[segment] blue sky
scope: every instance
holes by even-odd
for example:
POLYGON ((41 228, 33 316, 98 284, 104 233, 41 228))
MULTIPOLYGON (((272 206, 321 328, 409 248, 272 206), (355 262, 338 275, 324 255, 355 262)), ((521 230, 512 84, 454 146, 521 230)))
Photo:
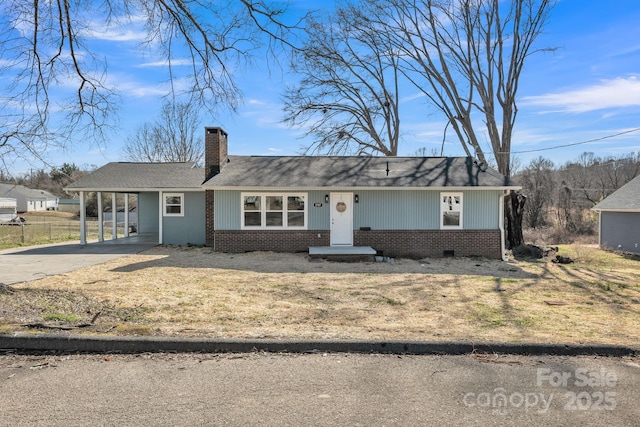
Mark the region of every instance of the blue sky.
MULTIPOLYGON (((549 23, 538 43, 538 47, 558 47, 555 53, 539 53, 532 56, 523 73, 519 93, 519 109, 512 149, 523 166, 539 155, 560 164, 573 159, 586 150, 601 156, 617 156, 640 151, 640 131, 632 131, 640 126, 640 3, 636 0, 618 0, 607 2, 584 0, 560 0, 553 11, 549 23), (553 149, 549 148, 570 144, 566 148, 553 149), (597 141, 601 138, 617 134, 621 135, 597 141)), ((52 166, 71 161, 80 166, 93 165, 100 166, 110 161, 124 161, 123 146, 127 136, 140 124, 155 119, 162 103, 161 96, 167 91, 162 72, 163 59, 148 53, 142 54, 139 45, 142 35, 133 24, 94 32, 94 43, 109 62, 109 81, 121 94, 121 106, 118 125, 103 147, 87 142, 77 142, 67 151, 49 151, 46 156, 52 166)), ((288 128, 282 123, 281 97, 284 86, 291 77, 276 67, 268 67, 261 62, 264 55, 257 57, 253 63, 235 74, 245 98, 236 115, 223 111, 215 117, 204 117, 202 126, 222 126, 229 134, 229 152, 238 155, 300 155, 303 146, 310 141, 299 140, 299 131, 288 128)), ((400 155, 412 155, 424 146, 428 152, 440 148, 444 121, 426 107, 415 90, 407 90, 401 108, 403 141, 400 146, 400 155)), ((23 174, 42 164, 17 161, 11 171, 15 175, 23 174)), ((458 143, 452 138, 445 145, 445 155, 464 155, 458 143)), ((325 1, 292 1, 293 7, 321 9, 325 1)))

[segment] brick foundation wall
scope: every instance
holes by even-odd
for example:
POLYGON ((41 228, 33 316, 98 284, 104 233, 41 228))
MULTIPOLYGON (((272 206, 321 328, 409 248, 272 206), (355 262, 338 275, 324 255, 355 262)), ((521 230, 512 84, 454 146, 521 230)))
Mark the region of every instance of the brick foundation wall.
MULTIPOLYGON (((367 231, 355 230, 354 235, 354 246, 370 246, 387 256, 412 258, 435 257, 443 257, 446 251, 453 251, 453 256, 480 256, 488 258, 500 259, 500 230, 375 230, 367 231)), ((220 252, 233 252, 237 253, 255 251, 294 252, 306 252, 309 246, 329 246, 329 230, 301 230, 297 231, 273 230, 210 230, 207 224, 207 245, 220 252)))
POLYGON ((216 252, 228 252, 237 253, 253 251, 298 252, 307 252, 310 246, 329 246, 329 231, 305 230, 218 230, 213 232, 213 238, 211 242, 207 238, 207 245, 212 247, 216 252), (319 233, 322 237, 317 237, 319 233))
POLYGON ((496 259, 501 259, 501 251, 500 230, 372 230, 368 231, 356 230, 354 234, 354 246, 370 246, 381 252, 386 256, 411 258, 440 257, 445 256, 445 251, 453 251, 453 256, 479 256, 496 259))

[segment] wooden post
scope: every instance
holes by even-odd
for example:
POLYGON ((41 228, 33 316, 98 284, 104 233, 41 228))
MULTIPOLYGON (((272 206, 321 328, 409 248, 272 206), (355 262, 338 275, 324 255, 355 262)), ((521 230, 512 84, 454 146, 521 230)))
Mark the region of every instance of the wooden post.
POLYGON ((85 198, 84 191, 80 191, 80 245, 86 245, 86 213, 85 198))
POLYGON ((129 194, 125 192, 124 197, 124 237, 129 237, 129 194))
POLYGON ((112 238, 113 240, 117 239, 117 212, 118 214, 117 204, 116 193, 112 193, 112 238))
POLYGON ((103 213, 102 192, 98 192, 97 194, 98 208, 98 239, 100 242, 104 242, 104 230, 103 217, 104 217, 103 213))
POLYGON ((159 191, 159 213, 158 211, 159 217, 159 224, 158 231, 159 233, 158 242, 160 245, 163 244, 163 212, 164 206, 163 199, 163 195, 162 191, 159 191))

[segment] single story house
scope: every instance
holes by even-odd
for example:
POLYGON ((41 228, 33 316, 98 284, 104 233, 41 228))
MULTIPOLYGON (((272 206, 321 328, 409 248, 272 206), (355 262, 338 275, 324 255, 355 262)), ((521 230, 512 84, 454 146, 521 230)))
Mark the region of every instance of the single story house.
POLYGON ((47 191, 43 190, 32 189, 21 185, 0 183, 0 197, 11 198, 15 198, 17 201, 17 209, 19 213, 28 212, 52 210, 58 210, 58 197, 47 191))
POLYGON ((451 256, 481 256, 500 259, 504 253, 503 209, 505 196, 520 187, 499 173, 466 157, 389 157, 341 156, 228 156, 227 132, 218 127, 206 127, 205 132, 205 166, 203 170, 186 163, 110 163, 66 188, 82 194, 87 191, 137 193, 139 233, 157 232, 159 244, 205 244, 215 251, 228 252, 264 251, 303 252, 312 247, 354 247, 367 246, 386 256, 400 257, 451 256))
POLYGON ((0 224, 8 222, 13 220, 17 215, 17 200, 14 198, 0 198, 0 224))
POLYGON ((640 253, 640 175, 629 182, 610 195, 591 209, 599 213, 599 244, 601 248, 606 249, 620 250, 625 252, 640 253))

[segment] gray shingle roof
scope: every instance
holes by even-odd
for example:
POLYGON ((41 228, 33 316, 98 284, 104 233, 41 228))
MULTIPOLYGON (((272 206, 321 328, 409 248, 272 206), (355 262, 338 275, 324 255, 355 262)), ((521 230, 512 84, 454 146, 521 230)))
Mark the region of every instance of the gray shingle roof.
POLYGON ((205 176, 204 168, 195 168, 193 163, 146 163, 124 162, 111 162, 66 187, 67 190, 104 191, 140 190, 149 189, 200 189, 205 176))
POLYGON ((45 190, 32 189, 21 185, 0 183, 0 197, 11 197, 16 194, 31 199, 57 199, 57 196, 45 190))
POLYGON ((490 168, 483 171, 470 158, 462 157, 361 157, 329 156, 325 157, 313 156, 281 157, 259 156, 230 156, 220 173, 207 181, 203 186, 208 189, 215 188, 322 188, 326 187, 355 188, 369 187, 376 188, 393 187, 397 188, 446 187, 481 187, 520 188, 517 184, 490 168))
POLYGON ((633 179, 592 208, 594 210, 601 210, 640 211, 640 176, 638 176, 633 179))

